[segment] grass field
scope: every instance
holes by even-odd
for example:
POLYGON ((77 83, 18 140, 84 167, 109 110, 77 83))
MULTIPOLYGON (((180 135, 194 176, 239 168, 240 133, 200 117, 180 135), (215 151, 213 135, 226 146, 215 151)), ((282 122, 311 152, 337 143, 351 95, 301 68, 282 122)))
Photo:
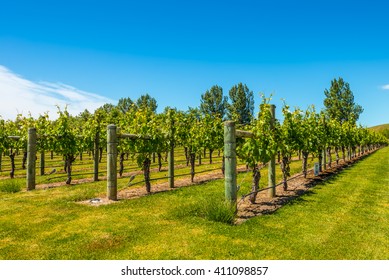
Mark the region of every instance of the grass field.
MULTIPOLYGON (((29 192, 0 192, 0 259, 389 259, 389 153, 389 146, 365 158, 335 177, 315 187, 311 191, 285 206, 273 214, 254 218, 238 226, 211 221, 204 214, 204 207, 218 201, 222 201, 224 194, 224 181, 220 180, 136 199, 95 207, 80 204, 75 202, 93 197, 105 192, 105 182, 101 182, 54 188, 29 192)), ((24 184, 24 180, 18 179, 15 184, 24 184)), ((240 174, 238 180, 242 179, 245 174, 240 174)), ((5 184, 11 180, 4 180, 1 184, 5 184)))

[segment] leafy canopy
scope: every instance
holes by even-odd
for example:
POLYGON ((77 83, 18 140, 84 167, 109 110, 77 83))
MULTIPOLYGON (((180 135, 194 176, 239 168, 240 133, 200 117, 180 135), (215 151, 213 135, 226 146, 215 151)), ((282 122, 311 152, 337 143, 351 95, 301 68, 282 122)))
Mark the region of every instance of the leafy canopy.
POLYGON ((201 101, 200 108, 201 112, 205 115, 210 115, 214 117, 219 116, 217 117, 224 118, 225 113, 228 105, 227 98, 227 97, 223 95, 223 88, 217 85, 215 85, 210 88, 212 89, 206 91, 205 93, 201 95, 201 101))
POLYGON ((342 78, 331 80, 331 86, 329 90, 325 89, 324 93, 326 97, 324 100, 324 104, 326 108, 326 113, 330 119, 336 119, 339 123, 350 122, 355 124, 363 110, 363 108, 359 105, 355 104, 353 92, 352 92, 348 83, 347 83, 342 78))
POLYGON ((231 103, 228 107, 228 118, 236 121, 240 124, 246 125, 250 123, 253 118, 254 110, 254 99, 253 92, 249 90, 249 89, 245 84, 239 83, 238 85, 234 85, 229 91, 229 95, 231 103))

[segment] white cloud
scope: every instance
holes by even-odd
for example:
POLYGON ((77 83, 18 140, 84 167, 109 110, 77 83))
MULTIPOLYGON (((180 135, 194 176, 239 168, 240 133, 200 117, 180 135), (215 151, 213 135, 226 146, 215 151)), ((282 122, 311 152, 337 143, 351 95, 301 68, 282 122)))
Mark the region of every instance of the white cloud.
POLYGON ((87 109, 91 112, 106 103, 115 103, 115 101, 97 94, 86 92, 65 84, 45 82, 33 82, 23 78, 0 64, 0 116, 5 119, 14 119, 19 112, 26 116, 29 112, 35 117, 48 111, 50 118, 55 119, 57 115, 57 105, 63 110, 67 104, 67 109, 73 116, 87 109))
POLYGON ((389 84, 385 84, 387 85, 384 85, 380 88, 384 90, 389 90, 389 84))

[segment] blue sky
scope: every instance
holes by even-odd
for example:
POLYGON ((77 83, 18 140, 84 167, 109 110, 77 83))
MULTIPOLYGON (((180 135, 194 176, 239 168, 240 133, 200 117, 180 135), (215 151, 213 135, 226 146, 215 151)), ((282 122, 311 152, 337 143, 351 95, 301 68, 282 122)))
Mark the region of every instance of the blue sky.
POLYGON ((240 82, 246 83, 255 95, 257 108, 260 100, 259 93, 272 94, 279 116, 283 98, 290 105, 304 109, 312 103, 319 109, 323 108, 324 89, 329 88, 332 79, 342 77, 349 83, 355 97, 355 102, 365 108, 359 122, 366 127, 389 122, 389 16, 389 4, 385 1, 298 1, 250 1, 246 0, 232 1, 83 1, 16 1, 1 2, 0 15, 0 116, 11 118, 19 112, 36 114, 45 110, 56 111, 55 104, 68 104, 71 112, 76 113, 84 108, 92 110, 106 102, 115 102, 122 97, 138 98, 141 94, 148 93, 157 99, 159 112, 167 105, 185 110, 189 107, 199 107, 201 94, 215 84, 222 86, 226 96, 232 86, 240 82))

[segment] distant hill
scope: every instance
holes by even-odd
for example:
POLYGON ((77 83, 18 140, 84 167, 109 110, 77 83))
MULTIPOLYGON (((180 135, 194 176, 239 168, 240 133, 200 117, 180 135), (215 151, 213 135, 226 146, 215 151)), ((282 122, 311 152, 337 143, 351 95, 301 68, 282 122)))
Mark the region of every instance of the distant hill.
POLYGON ((371 127, 368 129, 370 130, 382 133, 383 134, 389 139, 389 124, 381 124, 383 125, 379 125, 371 127))

